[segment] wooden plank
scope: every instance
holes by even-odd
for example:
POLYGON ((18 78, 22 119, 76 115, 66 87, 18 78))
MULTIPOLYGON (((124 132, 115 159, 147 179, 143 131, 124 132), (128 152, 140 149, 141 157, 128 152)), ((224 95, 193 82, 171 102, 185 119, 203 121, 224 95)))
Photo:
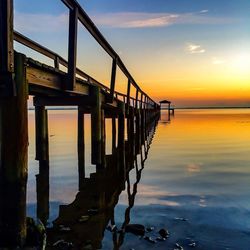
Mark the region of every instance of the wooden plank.
MULTIPOLYGON (((48 69, 44 69, 42 66, 38 67, 38 66, 34 67, 33 65, 29 65, 27 68, 27 80, 30 85, 34 85, 38 87, 51 89, 52 91, 55 90, 61 91, 63 94, 63 87, 62 87, 65 81, 67 81, 67 77, 64 73, 54 72, 48 69)), ((75 91, 69 93, 72 93, 84 95, 88 95, 89 93, 89 86, 77 80, 75 88, 75 91)), ((37 87, 36 90, 37 88, 39 92, 39 90, 37 87)))
POLYGON ((40 68, 31 67, 27 67, 27 80, 29 84, 39 85, 41 86, 50 88, 54 89, 58 89, 62 90, 63 77, 59 74, 46 71, 44 69, 40 68))
POLYGON ((95 102, 92 97, 88 96, 35 96, 33 100, 34 104, 34 106, 79 106, 90 107, 95 105, 95 102))

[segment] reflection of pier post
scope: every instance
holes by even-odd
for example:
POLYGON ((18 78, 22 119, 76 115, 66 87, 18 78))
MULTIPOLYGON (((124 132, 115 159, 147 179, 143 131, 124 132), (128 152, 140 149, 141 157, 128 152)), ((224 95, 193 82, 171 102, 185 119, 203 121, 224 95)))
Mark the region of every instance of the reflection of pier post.
POLYGON ((140 153, 141 139, 141 110, 139 109, 135 111, 136 113, 136 154, 139 154, 140 153))
POLYGON ((14 62, 15 76, 16 96, 9 96, 1 97, 0 102, 0 205, 0 245, 11 247, 22 246, 26 237, 26 189, 27 179, 28 139, 28 130, 27 107, 28 89, 26 79, 26 71, 25 66, 26 58, 21 54, 16 53, 14 62))
POLYGON ((35 116, 36 138, 36 158, 39 162, 39 173, 36 177, 37 185, 37 217, 46 225, 49 215, 49 151, 48 128, 48 115, 47 111, 44 106, 35 106, 35 116))

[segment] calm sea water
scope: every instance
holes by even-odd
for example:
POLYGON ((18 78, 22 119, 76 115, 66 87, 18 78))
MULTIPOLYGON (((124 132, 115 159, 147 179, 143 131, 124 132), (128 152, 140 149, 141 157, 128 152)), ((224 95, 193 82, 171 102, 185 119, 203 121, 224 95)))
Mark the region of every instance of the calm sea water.
MULTIPOLYGON (((126 234, 120 249, 175 249, 175 243, 179 243, 185 249, 191 249, 189 243, 196 242, 196 249, 217 250, 224 249, 241 250, 250 250, 250 110, 244 109, 228 110, 177 110, 174 117, 169 121, 167 113, 163 111, 155 133, 136 193, 134 205, 130 210, 130 223, 142 224, 148 227, 154 227, 153 231, 147 234, 153 239, 157 237, 159 229, 164 228, 170 231, 170 237, 164 242, 152 243, 130 233, 126 234)), ((60 204, 68 204, 74 201, 78 188, 77 145, 77 111, 49 111, 50 157, 50 223, 58 217, 58 208, 60 204)), ((28 215, 35 216, 36 211, 36 183, 35 176, 38 172, 38 164, 34 159, 34 113, 30 110, 29 117, 29 130, 30 136, 29 161, 28 198, 28 215)), ((128 207, 128 193, 126 188, 120 195, 118 203, 115 208, 114 218, 117 226, 120 227, 124 221, 126 208, 128 207)), ((90 162, 90 123, 89 116, 85 116, 86 170, 87 177, 96 170, 90 162)), ((113 249, 114 242, 112 233, 105 229, 103 236, 102 249, 113 249)), ((111 123, 108 119, 106 123, 107 143, 107 152, 111 152, 111 123)), ((134 169, 130 173, 131 191, 136 180, 134 169)))

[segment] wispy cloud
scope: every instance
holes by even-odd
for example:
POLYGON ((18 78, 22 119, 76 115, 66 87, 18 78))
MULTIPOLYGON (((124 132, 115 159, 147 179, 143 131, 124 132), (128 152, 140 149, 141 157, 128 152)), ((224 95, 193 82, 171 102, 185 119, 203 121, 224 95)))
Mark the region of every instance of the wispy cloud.
POLYGON ((214 17, 206 15, 201 15, 208 12, 208 10, 202 10, 197 13, 156 13, 134 12, 130 12, 108 13, 103 13, 95 14, 92 16, 95 22, 99 25, 107 27, 120 28, 142 28, 159 27, 163 27, 178 24, 222 24, 231 23, 235 21, 235 20, 229 18, 219 17, 214 17))
POLYGON ((60 15, 54 16, 56 15, 44 14, 37 14, 25 13, 15 12, 14 19, 14 26, 15 30, 22 32, 56 32, 61 31, 67 29, 68 25, 68 14, 66 13, 61 13, 60 15))
MULTIPOLYGON (((164 27, 177 24, 223 24, 235 22, 234 19, 219 17, 214 17, 202 14, 209 12, 207 10, 201 10, 200 12, 192 13, 159 13, 137 12, 127 12, 105 13, 99 13, 91 15, 95 23, 100 26, 115 28, 143 28, 164 27)), ((68 27, 68 13, 62 13, 58 15, 25 13, 15 12, 15 29, 20 31, 31 32, 57 32, 63 30, 68 27)))
POLYGON ((206 9, 202 10, 199 12, 203 14, 204 13, 208 13, 210 11, 206 9))
POLYGON ((188 53, 193 54, 201 54, 206 52, 206 51, 201 45, 195 44, 188 44, 186 49, 188 53))
POLYGON ((158 27, 167 26, 177 22, 179 15, 175 14, 165 13, 166 14, 151 13, 147 13, 127 12, 124 12, 120 13, 114 13, 102 14, 94 15, 94 19, 97 24, 108 27, 130 28, 137 28, 154 27, 158 27))

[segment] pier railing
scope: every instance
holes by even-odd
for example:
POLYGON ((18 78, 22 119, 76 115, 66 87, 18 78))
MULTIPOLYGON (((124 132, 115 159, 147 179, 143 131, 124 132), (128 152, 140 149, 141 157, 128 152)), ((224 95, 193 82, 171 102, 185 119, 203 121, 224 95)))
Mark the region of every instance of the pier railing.
POLYGON ((109 94, 108 102, 112 103, 115 98, 119 98, 129 106, 133 106, 137 108, 155 108, 159 105, 147 95, 140 87, 130 73, 119 56, 105 38, 76 0, 61 0, 69 10, 69 20, 68 43, 68 61, 56 53, 39 44, 18 32, 13 30, 13 0, 1 0, 0 20, 1 25, 0 30, 3 35, 0 42, 1 52, 1 66, 0 64, 1 78, 5 73, 4 80, 0 81, 6 83, 6 78, 8 78, 9 83, 6 90, 8 93, 13 92, 13 83, 11 83, 11 75, 13 72, 14 59, 13 40, 54 60, 54 67, 59 70, 60 65, 61 65, 67 68, 67 80, 64 85, 64 90, 73 91, 75 87, 76 79, 77 75, 83 77, 88 83, 97 85, 107 93, 109 94), (76 67, 77 49, 77 39, 78 21, 81 23, 102 48, 112 59, 112 68, 111 73, 110 86, 108 87, 99 82, 84 72, 80 69, 76 67), (127 79, 127 93, 125 94, 116 91, 116 74, 117 68, 118 66, 127 79), (131 85, 136 89, 136 97, 131 96, 131 85))
MULTIPOLYGON (((69 10, 68 55, 67 60, 56 53, 18 32, 14 31, 13 22, 13 0, 0 0, 0 201, 5 201, 0 204, 0 244, 7 246, 24 246, 27 234, 26 213, 26 193, 28 170, 28 119, 27 100, 29 95, 34 95, 35 117, 36 158, 39 163, 39 172, 48 176, 49 170, 49 146, 48 113, 46 106, 78 106, 77 144, 79 176, 84 178, 85 172, 85 160, 84 115, 90 113, 91 127, 91 164, 95 165, 97 169, 107 169, 106 152, 106 141, 105 118, 112 118, 112 144, 117 146, 119 152, 119 166, 111 165, 125 171, 126 152, 132 150, 134 154, 139 154, 141 145, 147 140, 147 125, 159 118, 160 106, 155 102, 141 89, 127 69, 121 59, 81 7, 76 0, 62 0, 69 10), (87 30, 112 59, 112 67, 109 87, 97 81, 94 77, 87 74, 76 66, 78 22, 82 23, 87 30), (18 52, 14 51, 14 41, 20 43, 29 48, 46 56, 54 61, 53 67, 41 63, 18 52), (116 74, 118 67, 127 79, 127 90, 125 94, 116 91, 116 74), (61 66, 66 67, 66 72, 60 70, 61 66), (132 96, 132 89, 137 91, 132 96), (130 138, 125 139, 125 133, 130 138)), ((40 193, 48 192, 48 186, 42 185, 46 189, 40 193)))

